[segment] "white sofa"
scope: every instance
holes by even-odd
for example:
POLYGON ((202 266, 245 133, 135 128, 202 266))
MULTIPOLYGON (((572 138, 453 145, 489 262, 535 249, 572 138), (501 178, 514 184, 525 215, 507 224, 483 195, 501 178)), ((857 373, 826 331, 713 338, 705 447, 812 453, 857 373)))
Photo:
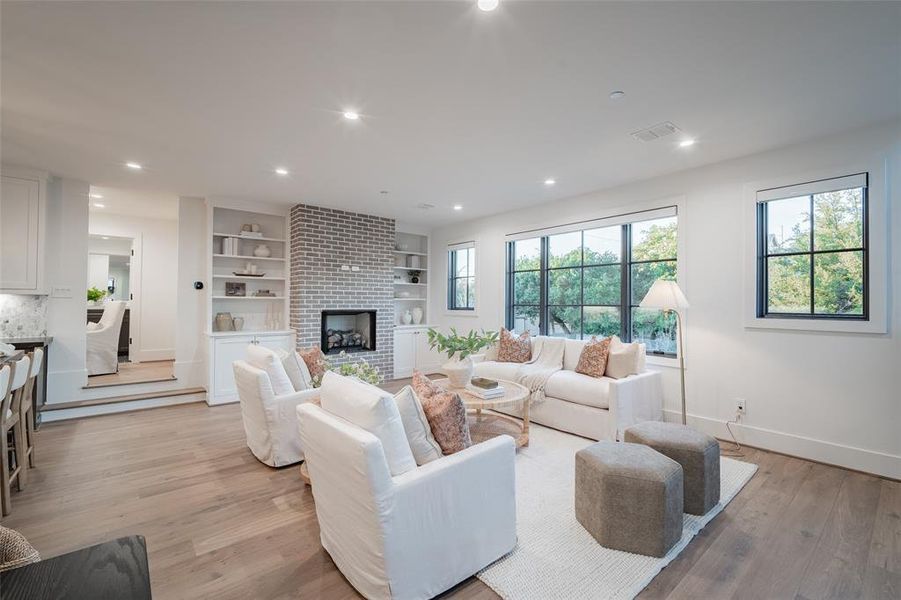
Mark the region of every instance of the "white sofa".
MULTIPOLYGON (((562 370, 553 374, 545 385, 545 400, 530 404, 530 421, 595 440, 621 440, 625 429, 637 423, 650 420, 663 421, 662 377, 659 373, 645 370, 644 345, 640 347, 638 374, 619 379, 607 377, 595 378, 575 372, 585 340, 566 340, 562 370)), ((474 357, 474 375, 493 379, 514 380, 519 363, 496 362, 497 351, 495 347, 482 355, 474 357)), ((521 416, 521 409, 510 409, 501 411, 517 417, 521 416)))
POLYGON ((256 458, 265 464, 275 468, 300 462, 304 456, 297 428, 297 420, 296 407, 300 404, 315 400, 319 393, 319 389, 310 389, 279 395, 275 395, 269 376, 266 371, 241 360, 233 362, 234 375, 239 397, 247 445, 256 458))
POLYGON ((118 345, 122 323, 126 307, 126 301, 109 301, 104 304, 104 310, 99 323, 87 323, 86 342, 86 367, 89 376, 118 373, 118 345))
POLYGON ((514 469, 515 450, 512 438, 501 436, 392 476, 382 443, 376 435, 313 404, 303 404, 297 407, 302 447, 305 451, 319 525, 321 543, 345 577, 365 598, 414 600, 433 597, 466 579, 513 549, 516 543, 514 469))

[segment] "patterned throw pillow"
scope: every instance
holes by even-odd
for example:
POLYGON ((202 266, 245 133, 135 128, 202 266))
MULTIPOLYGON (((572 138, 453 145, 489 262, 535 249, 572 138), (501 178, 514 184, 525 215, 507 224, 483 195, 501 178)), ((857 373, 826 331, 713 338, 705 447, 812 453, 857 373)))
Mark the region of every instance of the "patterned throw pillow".
POLYGON ((605 373, 611 341, 610 337, 602 340, 598 340, 593 336, 584 346, 582 351, 575 372, 597 378, 603 377, 605 373))
POLYGON ((501 330, 497 358, 498 362, 525 363, 531 359, 531 346, 530 333, 526 331, 516 337, 510 332, 502 328, 501 330))
POLYGON ((314 387, 320 387, 323 375, 325 374, 327 366, 324 355, 319 347, 314 346, 312 347, 303 349, 298 351, 298 353, 306 365, 310 375, 314 387))
POLYGON ((422 403, 422 407, 428 421, 433 436, 440 447, 444 455, 449 455, 470 447, 472 443, 464 404, 461 398, 456 394, 445 390, 418 371, 414 371, 412 387, 422 403))

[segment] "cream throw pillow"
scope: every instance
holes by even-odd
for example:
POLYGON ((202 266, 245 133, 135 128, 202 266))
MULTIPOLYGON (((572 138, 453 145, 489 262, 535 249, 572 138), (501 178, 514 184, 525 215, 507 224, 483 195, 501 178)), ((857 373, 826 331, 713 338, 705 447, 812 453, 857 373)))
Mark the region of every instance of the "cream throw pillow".
POLYGON ((312 379, 305 361, 301 359, 296 351, 291 351, 279 350, 278 353, 284 367, 287 375, 290 380, 295 392, 306 390, 312 388, 312 379))
POLYGON ((615 379, 621 379, 641 372, 641 348, 639 343, 623 343, 618 336, 613 336, 610 344, 605 373, 605 376, 615 379))
POLYGON ((277 353, 273 350, 257 344, 249 344, 247 351, 247 362, 253 366, 266 372, 269 377, 271 385, 274 395, 279 396, 293 393, 295 390, 287 374, 280 358, 277 353))
POLYGON ((376 387, 329 371, 324 374, 321 387, 321 405, 323 409, 346 420, 376 436, 381 442, 391 475, 397 476, 414 469, 417 465, 407 438, 397 404, 391 395, 376 387))
POLYGON ((422 405, 422 404, 410 385, 403 387, 394 397, 403 423, 406 436, 417 465, 422 465, 442 457, 442 450, 432 433, 422 405))

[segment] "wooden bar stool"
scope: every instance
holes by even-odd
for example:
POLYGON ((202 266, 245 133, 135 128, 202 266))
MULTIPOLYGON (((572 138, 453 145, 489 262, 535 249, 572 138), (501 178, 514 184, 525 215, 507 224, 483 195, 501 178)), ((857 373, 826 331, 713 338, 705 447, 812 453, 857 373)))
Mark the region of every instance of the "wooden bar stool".
POLYGON ((30 370, 30 357, 26 356, 13 364, 9 387, 0 406, 0 493, 2 493, 2 515, 8 515, 11 511, 11 484, 15 481, 17 489, 21 490, 24 485, 24 480, 27 462, 21 460, 22 456, 21 449, 25 448, 25 443, 20 418, 20 406, 25 386, 30 370), (13 446, 10 445, 10 434, 13 438, 13 446))
MULTIPOLYGON (((23 463, 27 463, 27 470, 35 466, 34 442, 35 430, 35 418, 33 412, 37 382, 37 378, 41 370, 44 352, 38 347, 29 356, 31 360, 30 370, 20 405, 20 419, 25 445, 23 449, 23 463)), ((27 472, 24 480, 27 482, 27 472)))

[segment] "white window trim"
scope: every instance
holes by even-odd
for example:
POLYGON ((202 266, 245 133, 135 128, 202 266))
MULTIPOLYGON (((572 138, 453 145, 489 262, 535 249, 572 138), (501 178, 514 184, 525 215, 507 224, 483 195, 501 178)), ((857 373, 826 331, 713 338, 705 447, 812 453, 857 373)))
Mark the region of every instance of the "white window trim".
POLYGON ((479 275, 481 272, 480 258, 481 254, 476 240, 463 241, 465 242, 448 243, 446 251, 444 253, 444 298, 442 303, 444 307, 444 315, 451 317, 476 318, 479 316, 479 302, 481 291, 481 279, 479 275), (473 309, 452 309, 448 307, 450 266, 449 261, 449 255, 451 251, 458 250, 467 249, 472 247, 475 252, 475 261, 476 265, 475 286, 476 292, 475 303, 473 309))
MULTIPOLYGON (((887 252, 887 242, 890 223, 887 217, 887 157, 869 164, 852 164, 811 172, 801 173, 746 183, 743 188, 744 268, 743 281, 743 319, 745 328, 796 331, 871 334, 883 334, 887 332, 887 290, 889 262, 887 252), (757 316, 757 203, 767 197, 758 195, 766 190, 796 186, 801 182, 817 181, 844 177, 849 173, 868 173, 867 211, 868 215, 868 283, 869 321, 856 320, 788 318, 766 318, 757 316)), ((779 196, 784 197, 785 190, 781 190, 779 196)))

